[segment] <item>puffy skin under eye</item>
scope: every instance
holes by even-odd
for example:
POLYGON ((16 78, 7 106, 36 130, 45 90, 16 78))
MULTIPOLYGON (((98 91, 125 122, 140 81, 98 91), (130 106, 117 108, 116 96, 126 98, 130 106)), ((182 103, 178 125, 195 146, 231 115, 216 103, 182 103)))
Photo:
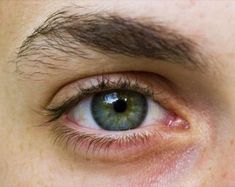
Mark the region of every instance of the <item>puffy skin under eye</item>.
POLYGON ((82 100, 70 111, 68 115, 69 119, 80 126, 93 129, 101 129, 111 131, 121 131, 133 129, 140 127, 145 126, 159 122, 165 119, 168 113, 161 105, 151 99, 138 92, 130 90, 124 90, 119 89, 101 92, 93 95, 82 100))

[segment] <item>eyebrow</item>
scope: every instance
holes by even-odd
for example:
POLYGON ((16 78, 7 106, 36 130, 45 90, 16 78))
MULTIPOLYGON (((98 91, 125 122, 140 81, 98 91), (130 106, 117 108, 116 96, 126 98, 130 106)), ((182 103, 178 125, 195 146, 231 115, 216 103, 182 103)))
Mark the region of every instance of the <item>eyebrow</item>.
MULTIPOLYGON (((106 54, 118 54, 128 56, 135 58, 142 57, 154 60, 159 60, 180 65, 190 69, 202 69, 205 64, 203 60, 204 56, 198 48, 198 44, 193 40, 183 35, 178 31, 171 28, 161 23, 152 23, 122 16, 105 12, 94 12, 78 13, 81 9, 73 9, 69 8, 58 11, 48 17, 49 18, 29 36, 26 39, 21 46, 17 55, 19 60, 24 59, 28 60, 32 58, 36 59, 45 58, 56 58, 57 54, 50 51, 55 50, 61 52, 67 55, 76 55, 79 57, 88 58, 87 52, 82 50, 81 45, 85 46, 93 50, 106 54)), ((41 60, 37 60, 41 62, 44 62, 41 60)), ((55 67, 50 68, 56 68, 56 64, 55 67)))

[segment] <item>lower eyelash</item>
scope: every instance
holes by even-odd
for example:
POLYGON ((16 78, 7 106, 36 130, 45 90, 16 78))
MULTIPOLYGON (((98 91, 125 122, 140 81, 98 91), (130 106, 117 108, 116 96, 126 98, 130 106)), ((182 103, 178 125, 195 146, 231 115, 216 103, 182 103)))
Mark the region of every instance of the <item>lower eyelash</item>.
MULTIPOLYGON (((56 135, 56 139, 55 137, 54 143, 59 143, 59 145, 64 142, 66 147, 72 146, 73 151, 75 151, 78 146, 78 145, 82 145, 84 142, 89 144, 88 145, 87 148, 87 152, 91 151, 90 149, 92 146, 93 145, 97 145, 98 143, 100 147, 103 147, 108 148, 114 141, 114 139, 110 139, 102 137, 96 137, 96 135, 92 134, 87 134, 76 131, 65 126, 59 125, 57 125, 52 128, 52 130, 56 135)), ((92 150, 93 153, 96 150, 92 150)), ((97 148, 97 146, 94 146, 95 147, 97 148)))
POLYGON ((86 155, 92 154, 93 155, 97 155, 101 150, 103 155, 105 152, 108 156, 111 146, 115 146, 116 150, 121 150, 126 147, 147 144, 149 140, 152 136, 158 136, 161 140, 163 137, 157 130, 149 132, 145 131, 138 133, 133 132, 129 135, 124 135, 116 137, 108 135, 101 136, 94 134, 85 133, 68 127, 60 124, 56 123, 52 125, 52 132, 57 135, 56 136, 54 140, 54 143, 60 145, 64 145, 66 149, 67 148, 71 147, 73 151, 76 152, 80 147, 84 147, 86 151, 86 155))

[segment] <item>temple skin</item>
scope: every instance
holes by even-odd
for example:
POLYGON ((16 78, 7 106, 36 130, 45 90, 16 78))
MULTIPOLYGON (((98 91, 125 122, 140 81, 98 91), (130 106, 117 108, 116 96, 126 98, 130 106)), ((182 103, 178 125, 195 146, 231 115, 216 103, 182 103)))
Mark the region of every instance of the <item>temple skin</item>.
MULTIPOLYGON (((125 1, 105 0, 98 1, 58 0, 21 1, 13 0, 1 0, 0 5, 0 129, 0 186, 7 187, 40 187, 113 186, 135 186, 139 187, 152 186, 213 187, 235 187, 235 156, 234 136, 235 132, 235 102, 234 86, 235 54, 235 1, 194 1, 190 0, 174 1, 139 1, 129 0, 125 1), (49 103, 59 90, 69 84, 83 78, 105 73, 137 71, 154 73, 168 80, 171 90, 169 95, 173 96, 171 109, 177 111, 190 122, 190 127, 182 136, 181 132, 176 132, 177 142, 167 146, 167 152, 163 147, 160 152, 154 145, 149 153, 129 162, 118 162, 119 156, 113 162, 99 162, 94 157, 85 159, 83 154, 77 154, 57 144, 53 144, 53 135, 48 127, 37 127, 41 122, 45 121, 45 117, 34 111, 49 103), (191 41, 197 52, 193 57, 202 64, 200 70, 193 66, 189 68, 181 63, 170 63, 175 60, 163 59, 157 59, 149 58, 149 55, 127 54, 119 54, 120 51, 113 51, 105 49, 97 49, 98 45, 88 45, 84 42, 79 46, 80 50, 86 52, 88 58, 65 55, 55 48, 45 51, 45 56, 40 53, 36 55, 18 59, 17 54, 24 41, 52 14, 57 11, 69 7, 80 7, 71 9, 72 14, 79 10, 79 14, 90 12, 102 12, 152 25, 159 24, 171 29, 191 41), (46 58, 50 56, 46 52, 50 52, 54 58, 46 58), (183 98, 181 103, 177 98, 183 98)), ((37 39, 37 44, 43 44, 43 37, 37 39)))

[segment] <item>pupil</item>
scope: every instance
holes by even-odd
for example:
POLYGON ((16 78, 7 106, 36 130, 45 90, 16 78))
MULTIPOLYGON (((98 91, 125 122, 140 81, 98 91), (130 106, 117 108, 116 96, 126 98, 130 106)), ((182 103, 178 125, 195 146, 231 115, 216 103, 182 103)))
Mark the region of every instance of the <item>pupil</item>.
POLYGON ((119 99, 113 103, 113 108, 116 112, 120 113, 125 112, 125 111, 127 108, 127 102, 122 99, 119 99))

